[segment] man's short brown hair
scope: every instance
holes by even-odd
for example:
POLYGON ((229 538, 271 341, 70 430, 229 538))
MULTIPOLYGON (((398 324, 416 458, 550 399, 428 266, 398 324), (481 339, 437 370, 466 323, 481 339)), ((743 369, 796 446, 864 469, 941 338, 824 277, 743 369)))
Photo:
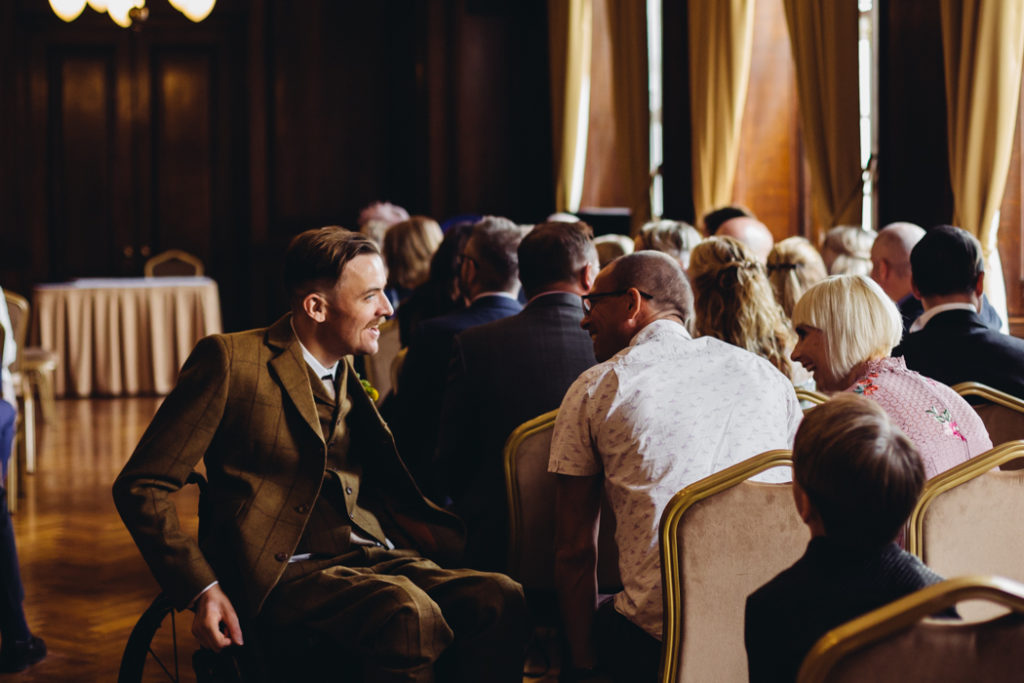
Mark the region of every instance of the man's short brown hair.
POLYGON ((338 282, 347 263, 357 256, 365 254, 381 255, 377 244, 362 234, 350 231, 339 226, 327 226, 317 229, 307 230, 295 236, 290 243, 285 254, 284 279, 290 302, 293 306, 312 291, 330 289, 338 282))
POLYGON ((835 398, 811 410, 798 428, 793 447, 794 478, 819 514, 828 537, 846 545, 858 547, 875 547, 893 541, 905 523, 918 499, 925 481, 924 467, 917 448, 903 432, 893 424, 883 409, 874 401, 854 394, 841 394, 835 398))
POLYGON ((686 276, 677 260, 662 252, 647 250, 642 250, 620 257, 607 266, 610 270, 607 276, 610 290, 623 290, 633 287, 653 297, 650 303, 653 309, 659 312, 672 312, 678 315, 688 329, 692 327, 693 309, 693 294, 686 276))

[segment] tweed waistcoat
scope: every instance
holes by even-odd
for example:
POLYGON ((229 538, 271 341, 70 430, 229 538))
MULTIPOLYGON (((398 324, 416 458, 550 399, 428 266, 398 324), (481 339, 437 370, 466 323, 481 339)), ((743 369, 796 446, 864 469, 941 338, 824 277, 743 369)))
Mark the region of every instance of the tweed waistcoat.
POLYGON ((335 556, 345 553, 351 545, 351 535, 354 530, 361 537, 383 543, 386 537, 375 514, 359 502, 363 468, 356 457, 350 457, 349 448, 352 440, 347 421, 352 405, 348 392, 348 380, 347 365, 341 364, 337 381, 337 400, 330 399, 321 380, 309 369, 310 380, 322 433, 325 437, 327 454, 323 485, 295 553, 309 553, 335 556))

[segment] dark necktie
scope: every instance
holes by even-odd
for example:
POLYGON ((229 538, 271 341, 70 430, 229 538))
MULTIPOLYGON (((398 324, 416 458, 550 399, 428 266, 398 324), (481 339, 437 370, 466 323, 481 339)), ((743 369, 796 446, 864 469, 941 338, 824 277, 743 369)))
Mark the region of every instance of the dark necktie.
POLYGON ((336 387, 335 383, 334 378, 331 374, 326 374, 321 378, 324 382, 325 388, 327 392, 330 396, 333 401, 336 397, 336 387))

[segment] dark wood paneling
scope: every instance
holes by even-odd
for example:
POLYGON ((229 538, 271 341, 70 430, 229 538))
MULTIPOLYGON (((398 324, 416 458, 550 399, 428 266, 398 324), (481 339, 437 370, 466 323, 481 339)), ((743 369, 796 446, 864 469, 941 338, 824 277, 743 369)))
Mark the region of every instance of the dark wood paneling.
POLYGON ((664 0, 662 9, 663 99, 663 157, 662 172, 664 192, 664 211, 666 217, 688 221, 695 224, 695 215, 691 158, 691 125, 689 79, 689 42, 686 3, 675 0, 664 0))
POLYGON ((742 126, 734 192, 734 201, 751 209, 770 229, 778 241, 792 235, 807 235, 807 191, 802 147, 799 128, 799 117, 794 65, 791 54, 788 31, 782 0, 758 0, 756 9, 749 85, 742 126))
POLYGON ((1003 199, 1000 210, 1000 224, 998 236, 999 254, 1002 263, 1006 294, 1010 333, 1024 338, 1024 245, 1022 245, 1022 233, 1024 233, 1024 210, 1021 205, 1024 198, 1024 153, 1024 109, 1018 105, 1017 123, 1013 141, 1012 154, 1003 199))
POLYGON ((213 133, 214 105, 212 96, 215 65, 210 54, 204 50, 160 49, 152 57, 153 89, 153 147, 154 151, 152 185, 154 195, 151 239, 161 250, 166 246, 184 249, 209 262, 213 253, 211 242, 214 231, 213 216, 214 156, 217 146, 213 133))
POLYGON ((951 222, 953 205, 949 176, 947 144, 945 91, 940 18, 937 0, 920 0, 916 2, 885 2, 880 13, 879 82, 878 218, 881 226, 894 221, 909 221, 926 226, 951 222))

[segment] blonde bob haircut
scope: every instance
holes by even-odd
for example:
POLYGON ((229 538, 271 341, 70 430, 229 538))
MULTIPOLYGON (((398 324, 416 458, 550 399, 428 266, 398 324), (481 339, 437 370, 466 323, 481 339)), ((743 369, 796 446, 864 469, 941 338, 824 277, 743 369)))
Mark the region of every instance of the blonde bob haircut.
POLYGON ((810 287, 798 301, 793 311, 792 320, 794 327, 806 326, 821 330, 824 335, 827 349, 829 369, 834 377, 845 377, 859 364, 867 360, 888 357, 893 347, 899 344, 903 333, 902 318, 896 306, 876 282, 862 275, 834 275, 810 287))

